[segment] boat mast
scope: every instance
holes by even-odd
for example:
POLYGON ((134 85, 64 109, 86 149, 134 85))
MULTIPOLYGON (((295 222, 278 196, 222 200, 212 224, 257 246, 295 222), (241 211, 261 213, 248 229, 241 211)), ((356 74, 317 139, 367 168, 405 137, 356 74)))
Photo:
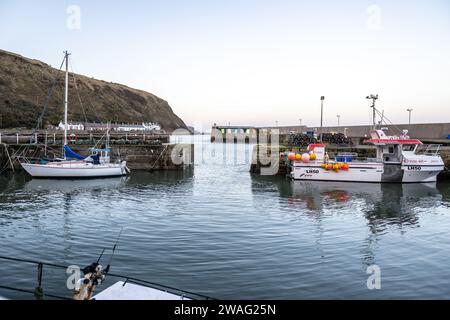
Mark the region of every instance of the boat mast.
POLYGON ((69 54, 66 50, 65 53, 65 63, 66 67, 65 80, 65 94, 64 105, 65 109, 64 116, 64 146, 67 145, 67 139, 68 123, 67 118, 68 120, 68 78, 69 74, 68 65, 69 54))
POLYGON ((372 104, 371 107, 373 110, 373 130, 376 130, 376 114, 375 103, 378 98, 378 94, 376 95, 370 94, 372 95, 367 96, 366 99, 370 99, 372 100, 372 104))

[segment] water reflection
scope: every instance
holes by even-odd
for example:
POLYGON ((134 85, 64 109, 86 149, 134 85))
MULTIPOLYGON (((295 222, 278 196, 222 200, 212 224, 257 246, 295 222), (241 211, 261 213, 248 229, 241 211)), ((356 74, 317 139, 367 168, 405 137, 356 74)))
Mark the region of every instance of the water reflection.
POLYGON ((124 186, 129 178, 125 177, 109 177, 111 178, 93 179, 76 179, 72 180, 68 179, 32 179, 24 184, 23 190, 27 192, 33 193, 50 192, 66 194, 75 194, 75 193, 91 191, 93 192, 106 189, 114 190, 124 186))
POLYGON ((410 227, 419 226, 419 214, 426 210, 430 210, 434 207, 442 205, 442 201, 448 201, 448 192, 443 196, 442 190, 449 190, 441 184, 441 188, 437 188, 435 184, 385 184, 338 182, 304 181, 293 181, 283 178, 275 179, 254 176, 252 180, 252 190, 254 194, 266 192, 276 189, 290 211, 308 215, 318 218, 323 214, 350 213, 362 212, 367 221, 367 225, 373 234, 383 233, 389 225, 396 225, 400 227, 410 227))

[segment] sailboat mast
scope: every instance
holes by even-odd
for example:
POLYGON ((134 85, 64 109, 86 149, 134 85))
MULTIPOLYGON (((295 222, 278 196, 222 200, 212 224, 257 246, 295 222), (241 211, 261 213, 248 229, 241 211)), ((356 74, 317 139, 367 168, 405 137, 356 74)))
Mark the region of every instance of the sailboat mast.
POLYGON ((68 65, 69 54, 66 50, 65 53, 65 62, 66 66, 65 81, 65 94, 64 105, 65 109, 64 116, 64 145, 67 145, 67 140, 68 120, 68 78, 69 74, 68 65))

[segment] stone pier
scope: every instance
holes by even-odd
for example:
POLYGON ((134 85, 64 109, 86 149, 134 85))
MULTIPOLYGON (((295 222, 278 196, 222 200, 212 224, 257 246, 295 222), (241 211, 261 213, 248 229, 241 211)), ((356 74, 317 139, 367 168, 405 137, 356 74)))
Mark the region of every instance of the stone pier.
MULTIPOLYGON (((192 168, 194 164, 194 144, 162 144, 160 145, 115 145, 112 149, 111 160, 114 161, 119 158, 123 160, 127 161, 127 166, 132 170, 183 170, 192 168)), ((2 144, 0 147, 0 173, 2 168, 11 171, 11 167, 5 147, 7 147, 9 153, 12 157, 16 154, 31 158, 41 158, 45 157, 52 158, 61 156, 61 147, 50 146, 46 149, 41 145, 20 145, 12 144, 8 145, 2 144)), ((71 148, 79 154, 87 156, 90 145, 70 145, 71 148)), ((13 159, 14 169, 18 171, 22 169, 18 161, 13 159)))

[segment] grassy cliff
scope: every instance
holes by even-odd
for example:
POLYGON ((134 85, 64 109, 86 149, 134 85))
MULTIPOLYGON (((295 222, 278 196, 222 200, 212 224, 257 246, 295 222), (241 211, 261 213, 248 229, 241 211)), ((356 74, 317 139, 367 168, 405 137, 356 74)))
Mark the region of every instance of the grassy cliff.
MULTIPOLYGON (((43 109, 46 98, 55 76, 57 80, 43 120, 43 128, 48 124, 57 125, 63 117, 64 73, 59 71, 40 61, 26 58, 16 54, 0 50, 0 128, 14 128, 19 127, 34 128, 43 109)), ((172 110, 166 101, 150 93, 128 87, 124 85, 98 80, 79 75, 75 75, 79 96, 76 89, 73 74, 69 79, 69 121, 108 122, 120 122, 131 123, 158 122, 164 130, 169 131, 179 128, 186 128, 185 124, 172 110)))

